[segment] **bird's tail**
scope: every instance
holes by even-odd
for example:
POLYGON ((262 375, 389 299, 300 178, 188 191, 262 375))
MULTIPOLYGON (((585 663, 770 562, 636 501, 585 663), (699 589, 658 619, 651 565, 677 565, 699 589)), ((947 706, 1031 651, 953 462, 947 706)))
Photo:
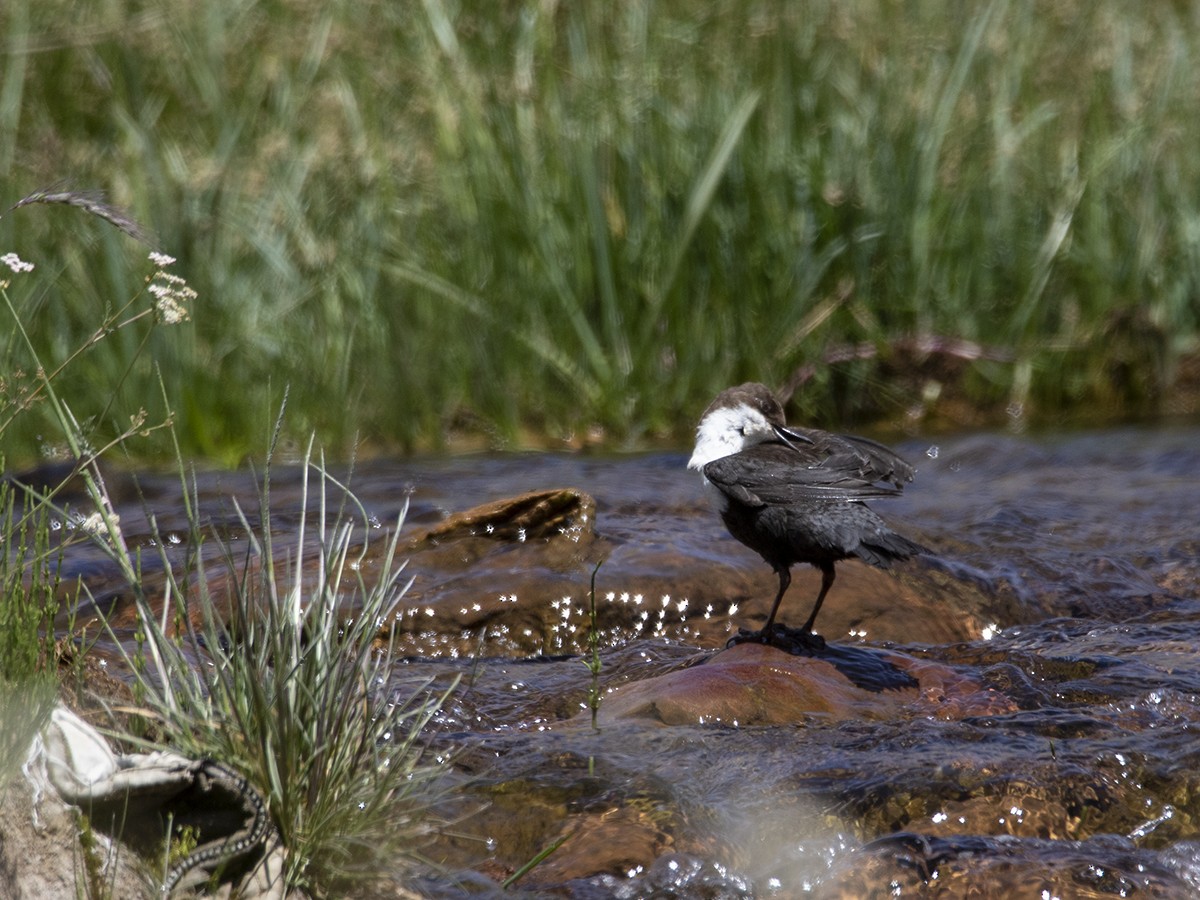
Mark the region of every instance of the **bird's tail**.
POLYGON ((854 555, 873 566, 886 569, 894 562, 908 559, 916 555, 932 553, 929 549, 918 543, 893 532, 886 531, 881 534, 871 536, 869 540, 862 541, 854 551, 854 555))

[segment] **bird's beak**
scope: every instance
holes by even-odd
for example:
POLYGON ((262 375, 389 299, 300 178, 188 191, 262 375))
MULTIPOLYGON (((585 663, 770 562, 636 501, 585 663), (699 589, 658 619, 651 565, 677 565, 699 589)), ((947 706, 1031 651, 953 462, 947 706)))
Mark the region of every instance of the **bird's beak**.
POLYGON ((814 445, 814 441, 806 436, 793 431, 785 427, 775 426, 773 429, 778 437, 786 444, 795 448, 796 444, 814 445))

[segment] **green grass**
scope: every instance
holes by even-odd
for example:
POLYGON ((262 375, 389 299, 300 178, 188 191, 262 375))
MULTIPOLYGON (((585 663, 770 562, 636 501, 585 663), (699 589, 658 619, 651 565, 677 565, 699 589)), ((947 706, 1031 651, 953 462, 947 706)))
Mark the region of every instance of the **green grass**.
POLYGON ((0 532, 3 536, 0 559, 0 789, 20 768, 33 737, 47 721, 55 702, 57 685, 54 621, 58 609, 57 586, 48 515, 0 481, 0 532))
MULTIPOLYGON (((0 11, 7 48, 0 102, 0 183, 8 203, 66 177, 73 188, 102 188, 154 234, 198 292, 192 326, 151 336, 185 452, 233 461, 250 449, 289 384, 291 438, 317 432, 327 446, 433 447, 462 435, 498 444, 600 435, 614 445, 683 437, 716 390, 747 377, 796 386, 795 413, 834 425, 881 412, 895 416, 938 386, 892 377, 929 361, 895 349, 916 336, 974 341, 999 351, 956 377, 969 403, 1042 415, 1117 417, 1156 410, 1181 358, 1197 353, 1200 285, 1199 24, 1183 4, 870 2, 548 4, 513 0, 476 9, 446 2, 179 4, 13 0, 0 11), (862 344, 874 354, 827 365, 862 344)), ((97 220, 82 241, 67 211, 38 205, 2 215, 0 241, 54 276, 22 303, 44 354, 79 345, 96 313, 137 290, 130 239, 97 220)), ((125 409, 159 396, 155 376, 130 333, 103 361, 76 369, 66 390, 99 433, 115 430, 98 398, 116 390, 125 409)), ((35 452, 37 421, 29 420, 9 452, 35 452)), ((170 453, 164 439, 151 437, 143 453, 170 453)))

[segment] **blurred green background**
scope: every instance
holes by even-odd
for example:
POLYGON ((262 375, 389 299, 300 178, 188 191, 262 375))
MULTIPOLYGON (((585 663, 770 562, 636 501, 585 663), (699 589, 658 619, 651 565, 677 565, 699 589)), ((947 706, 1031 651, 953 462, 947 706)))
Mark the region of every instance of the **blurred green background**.
MULTIPOLYGON (((335 453, 471 446, 644 446, 684 441, 717 390, 753 378, 792 394, 791 417, 827 427, 943 428, 1033 422, 1106 422, 1196 410, 1200 267, 1200 3, 1059 2, 640 0, 619 3, 269 0, 182 4, 163 0, 6 0, 0 8, 0 209, 41 188, 100 189, 155 236, 150 247, 69 206, 30 205, 0 216, 0 247, 38 265, 8 291, 45 358, 61 360, 90 338, 102 316, 144 288, 150 248, 168 252, 198 295, 187 326, 118 333, 63 372, 59 388, 100 445, 141 407, 162 418, 161 375, 184 453, 226 461, 260 450, 287 387, 286 436, 312 434, 335 453)), ((45 421, 37 405, 3 433, 10 461, 46 451, 45 421)), ((5 402, 27 363, 6 320, 0 332, 5 402)), ((131 446, 146 457, 170 450, 165 431, 131 446)))

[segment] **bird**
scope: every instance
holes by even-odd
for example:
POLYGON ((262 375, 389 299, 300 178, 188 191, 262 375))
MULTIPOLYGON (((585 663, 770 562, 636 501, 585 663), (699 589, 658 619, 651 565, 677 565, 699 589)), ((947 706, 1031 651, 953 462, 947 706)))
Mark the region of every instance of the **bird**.
POLYGON ((892 530, 864 501, 898 496, 917 471, 890 448, 866 438, 786 425, 783 407, 769 388, 759 383, 747 383, 721 391, 704 412, 697 427, 695 448, 686 467, 699 471, 727 530, 733 537, 762 556, 778 576, 779 587, 764 627, 758 632, 742 630, 729 644, 750 640, 772 643, 776 616, 790 584, 792 564, 809 563, 822 573, 821 588, 806 623, 795 637, 803 643, 824 646, 824 640, 813 632, 818 613, 836 577, 835 563, 854 557, 882 569, 930 550, 892 530))

